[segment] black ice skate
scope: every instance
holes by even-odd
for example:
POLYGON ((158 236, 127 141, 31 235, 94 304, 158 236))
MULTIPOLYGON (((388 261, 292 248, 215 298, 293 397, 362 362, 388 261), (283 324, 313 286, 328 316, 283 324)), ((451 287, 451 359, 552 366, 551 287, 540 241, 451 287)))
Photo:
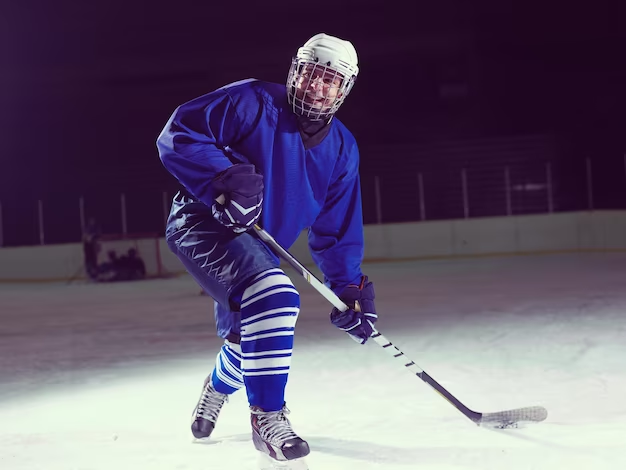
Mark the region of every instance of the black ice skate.
POLYGON ((217 392, 213 386, 211 380, 211 375, 205 381, 202 393, 194 411, 192 417, 192 422, 191 429, 195 438, 200 439, 208 438, 212 432, 222 407, 224 403, 228 401, 228 395, 217 392))
POLYGON ((290 422, 286 415, 290 412, 285 405, 280 411, 266 412, 257 407, 251 407, 251 413, 252 435, 255 448, 275 460, 282 461, 287 461, 302 458, 309 454, 310 450, 307 442, 297 436, 293 430, 290 422))

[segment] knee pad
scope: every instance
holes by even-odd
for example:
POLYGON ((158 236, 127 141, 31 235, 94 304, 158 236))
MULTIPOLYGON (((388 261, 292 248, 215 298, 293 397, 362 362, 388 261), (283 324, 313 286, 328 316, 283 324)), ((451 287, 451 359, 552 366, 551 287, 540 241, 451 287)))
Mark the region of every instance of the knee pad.
POLYGON ((271 269, 256 276, 245 290, 242 297, 241 310, 241 339, 242 355, 246 366, 246 370, 257 369, 266 362, 272 363, 272 367, 287 360, 291 353, 293 345, 293 336, 300 307, 300 297, 292 282, 281 269, 271 269))
POLYGON ((243 293, 241 300, 241 311, 242 337, 249 334, 253 331, 258 331, 258 324, 262 322, 267 325, 273 324, 294 327, 299 313, 300 303, 300 296, 290 278, 279 267, 265 271, 253 278, 243 293))

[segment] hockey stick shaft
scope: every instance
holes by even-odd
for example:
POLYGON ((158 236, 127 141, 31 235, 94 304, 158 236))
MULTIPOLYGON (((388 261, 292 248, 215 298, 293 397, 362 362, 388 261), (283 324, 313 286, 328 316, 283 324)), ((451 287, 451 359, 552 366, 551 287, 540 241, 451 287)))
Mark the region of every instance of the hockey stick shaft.
MULTIPOLYGON (((417 376, 429 385, 458 410, 475 423, 479 423, 483 414, 471 410, 462 403, 400 350, 378 331, 375 328, 371 338, 394 358, 402 360, 406 369, 417 376)), ((285 249, 268 233, 256 224, 254 228, 258 236, 267 244, 282 258, 304 277, 304 279, 335 307, 341 311, 347 310, 348 306, 329 288, 313 274, 285 249)))

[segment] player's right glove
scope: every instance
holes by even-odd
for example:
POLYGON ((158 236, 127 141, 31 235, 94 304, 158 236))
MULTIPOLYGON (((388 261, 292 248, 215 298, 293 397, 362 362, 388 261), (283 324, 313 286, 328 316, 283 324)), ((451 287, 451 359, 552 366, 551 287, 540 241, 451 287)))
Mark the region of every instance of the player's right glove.
POLYGON ((367 276, 363 276, 359 285, 350 285, 343 290, 339 297, 350 308, 343 312, 334 307, 330 315, 330 319, 333 324, 347 333, 356 341, 363 345, 367 341, 374 331, 374 324, 378 318, 374 303, 375 295, 373 283, 368 280, 367 276))
POLYGON ((262 208, 264 183, 262 174, 257 173, 253 164, 236 164, 219 173, 212 181, 212 185, 217 193, 224 196, 224 201, 213 204, 212 209, 213 217, 225 226, 237 233, 241 233, 247 231, 259 220, 262 208))

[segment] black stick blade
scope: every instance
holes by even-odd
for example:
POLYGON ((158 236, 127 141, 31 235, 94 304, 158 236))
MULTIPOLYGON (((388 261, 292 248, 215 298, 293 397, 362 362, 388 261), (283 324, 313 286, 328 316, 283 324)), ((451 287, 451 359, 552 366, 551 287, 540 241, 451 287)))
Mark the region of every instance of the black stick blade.
POLYGON ((518 428, 520 423, 531 422, 539 422, 543 421, 547 418, 548 412, 544 407, 536 406, 491 413, 482 413, 481 417, 476 421, 477 425, 499 429, 518 428))

